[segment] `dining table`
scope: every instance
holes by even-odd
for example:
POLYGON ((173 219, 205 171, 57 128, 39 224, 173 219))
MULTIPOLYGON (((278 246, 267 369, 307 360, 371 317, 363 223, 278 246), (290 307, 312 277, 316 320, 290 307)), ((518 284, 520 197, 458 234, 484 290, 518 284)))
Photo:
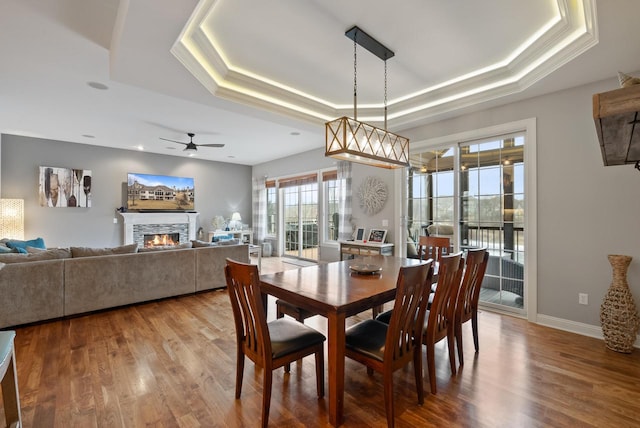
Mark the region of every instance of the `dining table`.
POLYGON ((328 366, 328 399, 329 421, 334 427, 343 424, 344 414, 345 357, 345 321, 349 317, 381 305, 394 299, 400 267, 417 265, 425 262, 419 260, 389 256, 368 256, 349 260, 319 264, 275 273, 260 275, 261 290, 265 306, 267 301, 266 295, 270 295, 327 318, 328 366))

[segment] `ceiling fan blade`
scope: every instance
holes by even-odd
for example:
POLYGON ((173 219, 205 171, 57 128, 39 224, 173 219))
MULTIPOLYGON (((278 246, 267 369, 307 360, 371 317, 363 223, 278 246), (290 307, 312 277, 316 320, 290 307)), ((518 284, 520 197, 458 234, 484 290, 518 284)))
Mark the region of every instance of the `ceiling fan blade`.
POLYGON ((165 141, 167 141, 172 142, 180 144, 186 145, 189 143, 186 143, 174 140, 164 138, 160 137, 158 138, 165 141))
POLYGON ((219 144, 197 144, 197 146, 204 147, 211 147, 220 148, 225 146, 225 144, 217 143, 219 144))

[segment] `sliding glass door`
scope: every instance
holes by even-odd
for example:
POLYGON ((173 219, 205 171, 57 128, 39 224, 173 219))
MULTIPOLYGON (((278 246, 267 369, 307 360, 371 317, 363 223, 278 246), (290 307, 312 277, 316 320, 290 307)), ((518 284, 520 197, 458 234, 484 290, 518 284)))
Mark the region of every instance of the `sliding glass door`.
POLYGON ((286 185, 281 188, 283 204, 284 255, 304 259, 317 261, 319 244, 318 235, 318 186, 317 181, 302 184, 286 185))
POLYGON ((408 174, 407 234, 409 239, 406 253, 411 254, 410 248, 420 235, 433 235, 449 237, 455 251, 483 247, 488 249, 490 257, 480 296, 482 302, 513 312, 524 313, 525 301, 524 277, 525 261, 525 189, 524 182, 525 166, 524 157, 525 133, 517 133, 490 138, 449 145, 438 149, 421 150, 411 154, 412 166, 408 174))

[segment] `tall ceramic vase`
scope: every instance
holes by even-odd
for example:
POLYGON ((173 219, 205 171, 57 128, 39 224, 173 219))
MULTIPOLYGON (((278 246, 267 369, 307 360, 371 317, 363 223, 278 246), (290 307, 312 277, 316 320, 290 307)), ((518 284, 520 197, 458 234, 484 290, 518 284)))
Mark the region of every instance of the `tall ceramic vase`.
POLYGON ((623 255, 607 255, 613 270, 613 279, 601 306, 600 317, 605 343, 608 348, 617 352, 628 353, 632 352, 638 330, 640 326, 640 322, 635 303, 627 282, 627 269, 633 257, 623 255))

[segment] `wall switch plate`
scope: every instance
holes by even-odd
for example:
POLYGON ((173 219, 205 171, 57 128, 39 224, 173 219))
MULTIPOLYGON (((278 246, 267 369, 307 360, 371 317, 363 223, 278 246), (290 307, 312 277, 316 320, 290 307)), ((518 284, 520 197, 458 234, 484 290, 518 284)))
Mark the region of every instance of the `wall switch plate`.
POLYGON ((383 219, 382 222, 382 226, 384 227, 388 227, 388 225, 389 223, 387 219, 383 219))
POLYGON ((113 218, 113 223, 116 224, 118 223, 118 219, 117 218, 113 218))
POLYGON ((586 305, 588 305, 588 294, 584 293, 579 293, 579 304, 586 305))

